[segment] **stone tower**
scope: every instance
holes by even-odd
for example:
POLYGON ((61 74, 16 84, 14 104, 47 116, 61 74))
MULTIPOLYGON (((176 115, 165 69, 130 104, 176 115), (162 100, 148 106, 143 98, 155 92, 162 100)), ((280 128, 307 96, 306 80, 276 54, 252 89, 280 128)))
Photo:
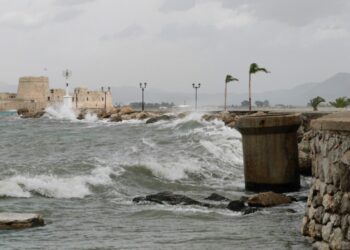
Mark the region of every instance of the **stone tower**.
POLYGON ((32 101, 44 104, 45 103, 47 103, 49 94, 49 82, 48 77, 44 77, 43 76, 39 77, 20 77, 19 82, 17 94, 17 99, 23 100, 26 101, 32 101))

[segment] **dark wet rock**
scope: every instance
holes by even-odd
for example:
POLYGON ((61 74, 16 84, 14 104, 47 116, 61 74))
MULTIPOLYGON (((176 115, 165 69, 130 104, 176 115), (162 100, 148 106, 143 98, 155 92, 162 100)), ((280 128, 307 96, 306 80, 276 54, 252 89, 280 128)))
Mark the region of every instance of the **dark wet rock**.
POLYGON ((141 197, 135 197, 132 201, 135 203, 142 203, 147 201, 145 197, 139 196, 141 197))
POLYGON ((111 114, 110 121, 113 122, 121 122, 123 120, 121 116, 122 115, 117 114, 113 114, 112 116, 111 114))
POLYGON ((228 209, 232 211, 239 212, 241 211, 246 207, 243 201, 237 200, 233 200, 235 201, 231 201, 227 206, 227 210, 228 209))
POLYGON ((265 193, 260 193, 256 195, 251 196, 248 201, 248 205, 250 206, 257 207, 270 207, 279 205, 288 204, 292 202, 292 199, 289 197, 285 195, 277 193, 271 192, 263 192, 265 193))
POLYGON ((243 211, 241 211, 243 215, 245 215, 249 214, 254 213, 260 210, 259 208, 255 207, 246 207, 241 210, 243 211))
POLYGON ((162 116, 153 117, 147 120, 146 123, 147 124, 155 123, 159 121, 167 120, 171 120, 175 118, 174 116, 164 115, 160 115, 162 116))
POLYGON ((308 198, 307 196, 294 196, 293 198, 295 199, 292 201, 303 202, 307 202, 308 198))
MULTIPOLYGON (((194 205, 209 208, 224 209, 228 209, 235 212, 242 212, 242 214, 249 214, 255 212, 260 209, 252 207, 247 207, 244 202, 245 201, 239 200, 231 201, 228 205, 224 204, 216 204, 201 202, 180 194, 177 194, 167 191, 164 192, 162 192, 146 196, 147 197, 135 197, 133 200, 134 203, 145 203, 150 202, 159 204, 178 205, 194 205)), ((228 201, 225 197, 216 194, 212 194, 214 198, 221 197, 226 199, 225 201, 228 201)), ((224 200, 219 200, 222 201, 224 200)))
POLYGON ((78 120, 83 120, 85 118, 85 114, 83 113, 79 113, 77 117, 78 120))
POLYGON ((21 118, 38 118, 42 117, 45 113, 44 111, 41 111, 37 112, 30 112, 21 114, 21 118))
POLYGON ((30 112, 29 111, 27 108, 21 108, 23 109, 18 109, 17 112, 18 115, 23 115, 30 112))
POLYGON ((288 213, 297 213, 297 211, 293 209, 290 208, 286 210, 288 213))
POLYGON ((229 199, 216 193, 212 193, 211 195, 205 198, 205 200, 218 201, 229 201, 229 199))
POLYGON ((176 205, 180 204, 183 205, 198 205, 203 206, 203 203, 200 202, 186 196, 185 195, 175 194, 171 192, 163 192, 155 194, 146 196, 146 200, 149 201, 161 204, 167 203, 165 204, 176 205))
POLYGON ((29 228, 33 227, 44 226, 44 221, 41 215, 37 214, 31 214, 11 213, 0 213, 0 229, 20 229, 29 228))

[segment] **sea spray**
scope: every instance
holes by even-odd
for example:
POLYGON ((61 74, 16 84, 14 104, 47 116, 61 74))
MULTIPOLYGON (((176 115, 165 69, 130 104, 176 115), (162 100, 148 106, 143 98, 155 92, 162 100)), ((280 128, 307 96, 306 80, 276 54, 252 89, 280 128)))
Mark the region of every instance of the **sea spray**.
POLYGON ((63 104, 57 104, 50 106, 45 109, 46 115, 48 117, 52 119, 59 119, 66 120, 75 121, 77 120, 75 111, 70 107, 67 106, 63 104))

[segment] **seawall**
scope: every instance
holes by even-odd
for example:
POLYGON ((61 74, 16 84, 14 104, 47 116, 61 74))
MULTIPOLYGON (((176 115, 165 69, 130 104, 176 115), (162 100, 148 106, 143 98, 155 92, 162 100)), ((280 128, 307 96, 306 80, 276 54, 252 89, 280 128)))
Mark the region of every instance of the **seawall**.
POLYGON ((310 144, 312 163, 312 174, 313 178, 306 209, 305 215, 303 219, 301 231, 304 236, 308 236, 312 238, 314 248, 319 249, 350 249, 350 145, 350 112, 336 113, 311 121, 310 144))

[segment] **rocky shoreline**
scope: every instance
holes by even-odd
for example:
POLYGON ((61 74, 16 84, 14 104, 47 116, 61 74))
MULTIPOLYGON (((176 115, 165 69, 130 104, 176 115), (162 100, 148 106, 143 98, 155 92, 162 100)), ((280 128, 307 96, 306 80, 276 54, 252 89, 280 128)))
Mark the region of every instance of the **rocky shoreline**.
POLYGON ((231 200, 227 198, 216 193, 214 193, 207 197, 202 201, 195 200, 187 196, 180 194, 176 194, 172 192, 166 191, 159 193, 136 197, 133 200, 134 203, 144 205, 151 204, 178 205, 189 206, 187 205, 198 206, 207 208, 226 209, 230 210, 234 212, 239 212, 245 215, 253 213, 258 211, 262 208, 265 208, 289 204, 295 201, 306 201, 307 197, 294 197, 272 192, 265 192, 256 194, 249 197, 242 196, 237 200, 231 200))

